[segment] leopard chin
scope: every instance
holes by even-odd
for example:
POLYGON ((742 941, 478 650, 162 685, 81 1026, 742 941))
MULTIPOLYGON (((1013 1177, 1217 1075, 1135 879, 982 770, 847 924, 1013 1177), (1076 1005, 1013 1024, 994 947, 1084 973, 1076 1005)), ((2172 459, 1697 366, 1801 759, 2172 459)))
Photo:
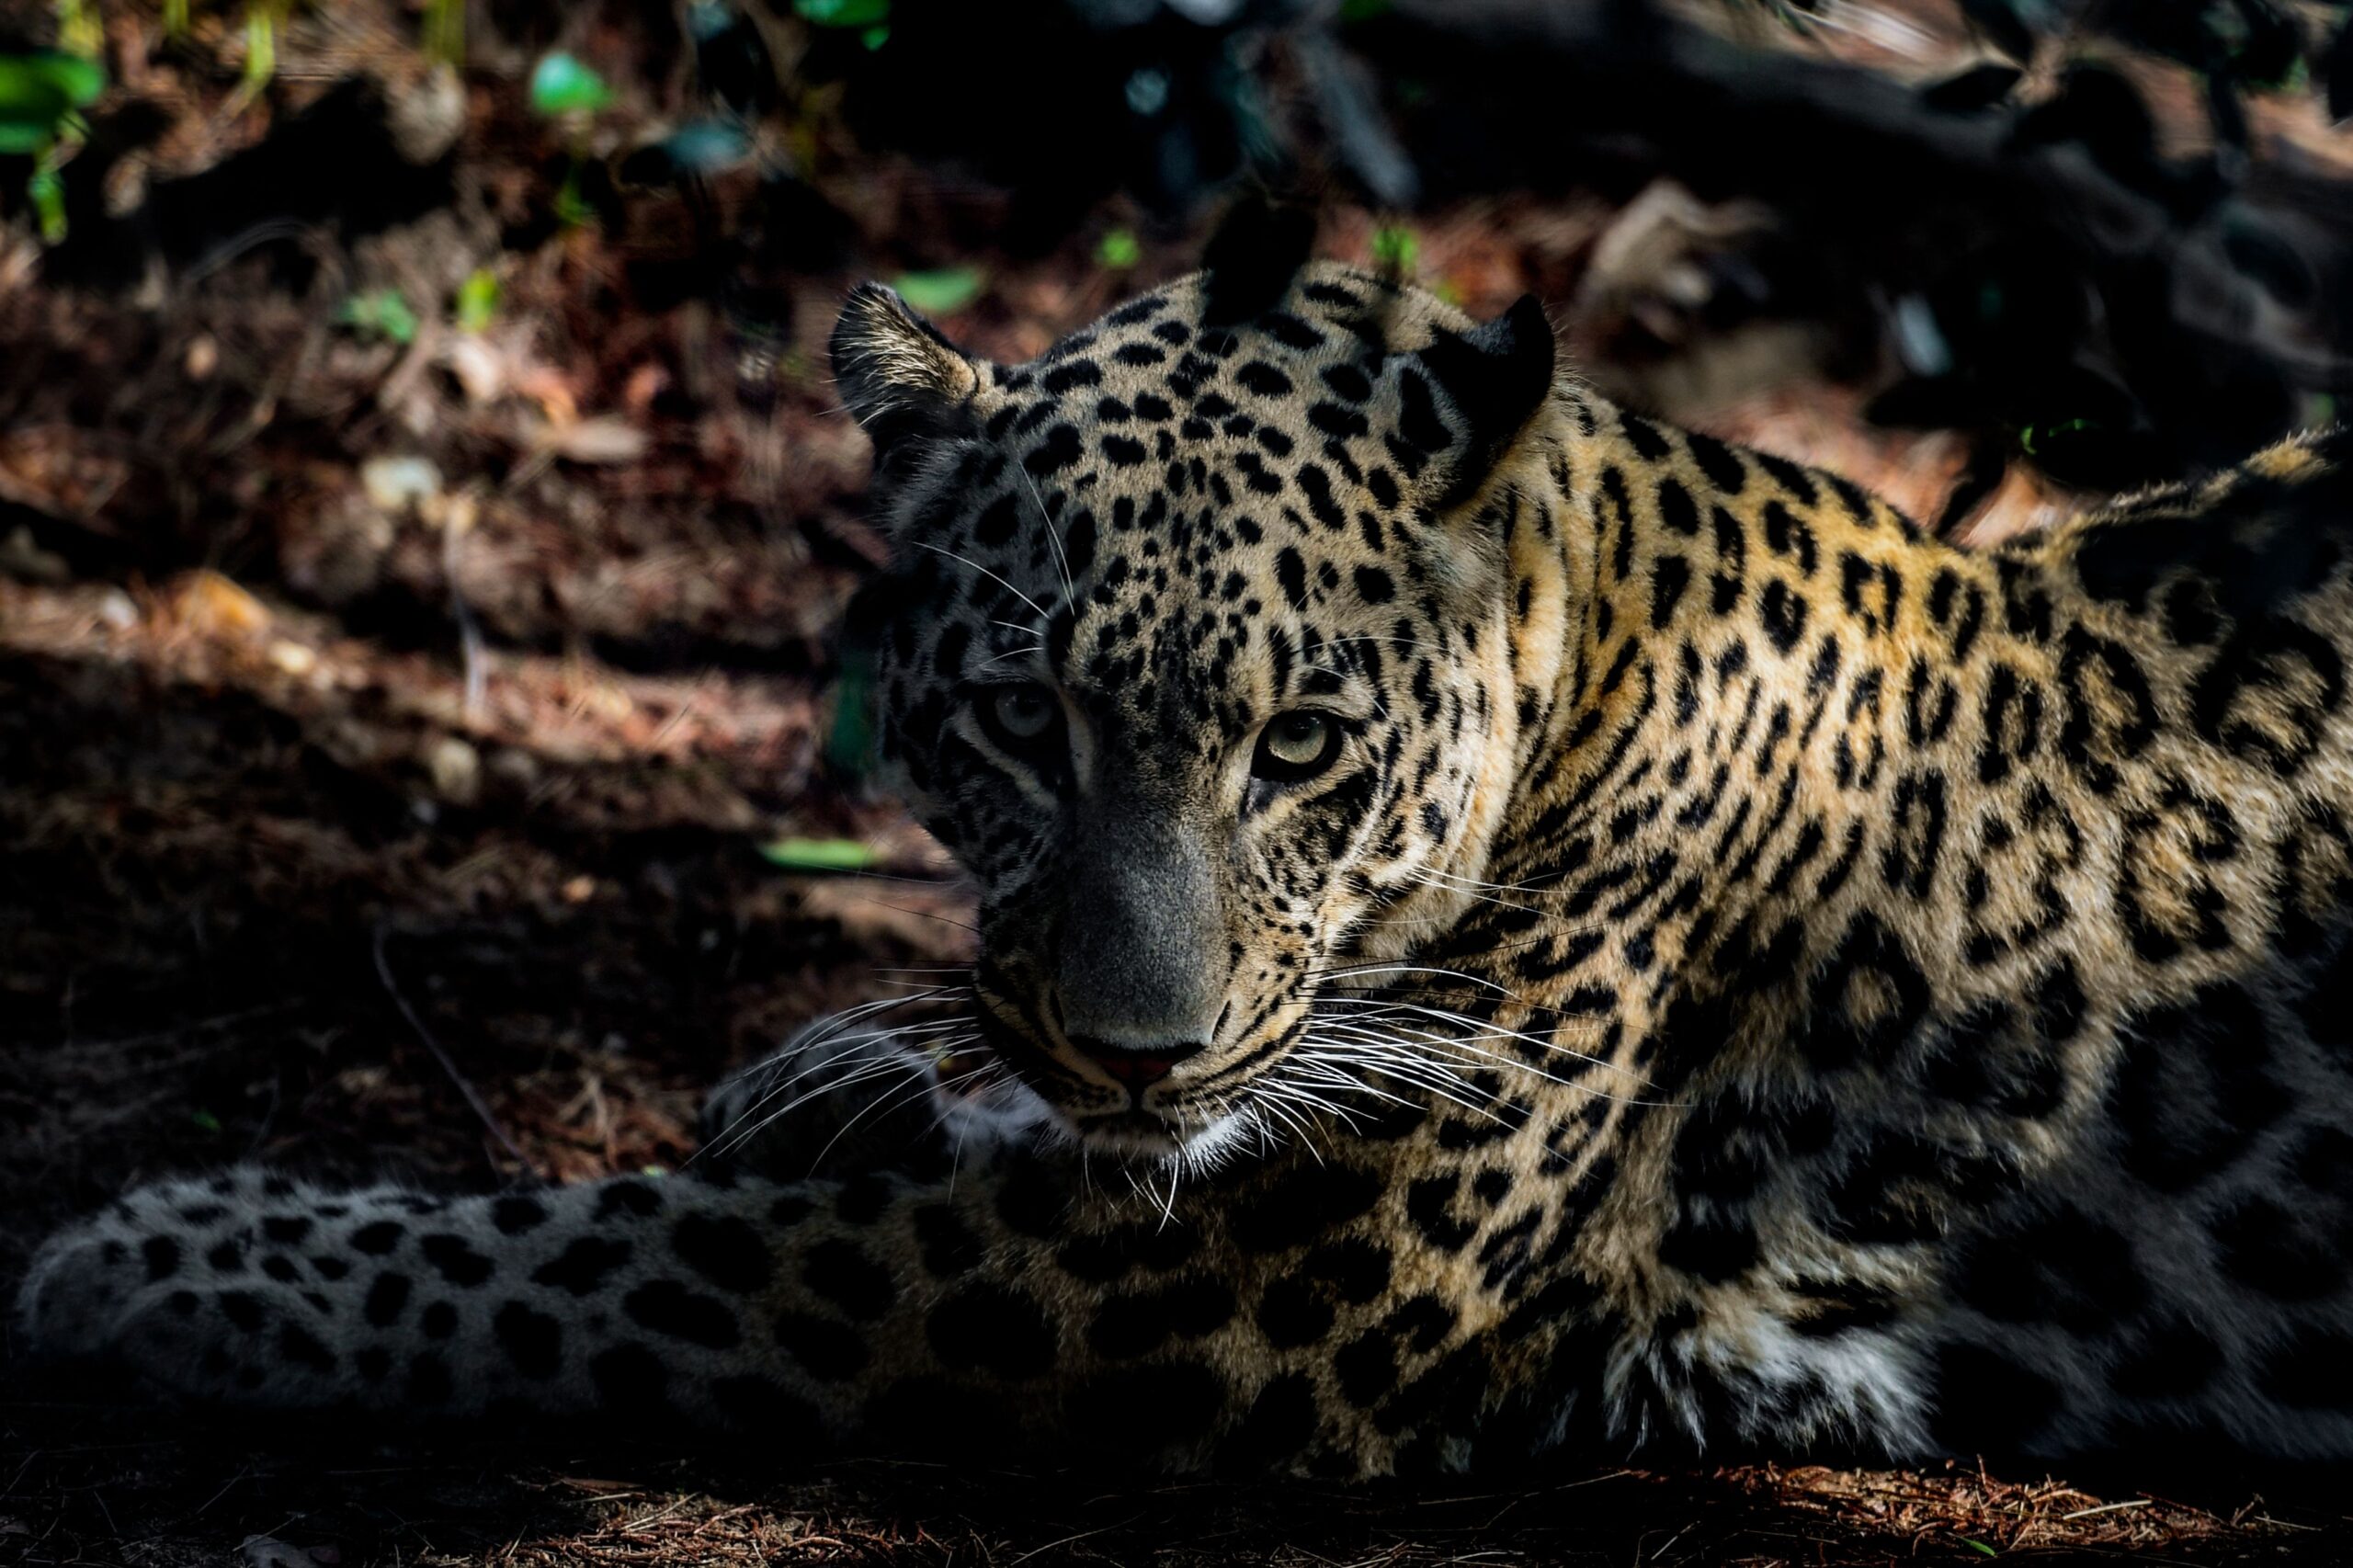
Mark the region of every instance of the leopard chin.
POLYGON ((1233 1155, 1251 1148, 1259 1125, 1247 1109, 1231 1111, 1204 1121, 1166 1113, 1132 1108, 1120 1112, 1062 1118, 1063 1123, 1084 1150, 1109 1154, 1122 1163, 1197 1175, 1213 1169, 1233 1155))

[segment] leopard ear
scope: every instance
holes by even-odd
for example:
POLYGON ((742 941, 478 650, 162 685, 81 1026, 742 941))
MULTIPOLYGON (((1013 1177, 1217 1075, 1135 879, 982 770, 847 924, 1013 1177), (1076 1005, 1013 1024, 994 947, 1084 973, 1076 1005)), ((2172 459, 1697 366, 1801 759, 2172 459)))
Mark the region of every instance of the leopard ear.
POLYGON ((839 393, 846 406, 873 440, 880 459, 912 438, 952 434, 967 422, 971 403, 987 381, 983 365, 953 346, 932 324, 913 311, 892 289, 869 281, 850 292, 830 338, 830 358, 839 393))
POLYGON ((1524 295, 1500 316, 1464 332, 1440 331, 1428 346, 1406 357, 1398 372, 1399 421, 1391 451, 1430 504, 1442 509, 1461 501, 1477 489, 1548 397, 1554 384, 1556 346, 1549 320, 1535 295, 1524 295))

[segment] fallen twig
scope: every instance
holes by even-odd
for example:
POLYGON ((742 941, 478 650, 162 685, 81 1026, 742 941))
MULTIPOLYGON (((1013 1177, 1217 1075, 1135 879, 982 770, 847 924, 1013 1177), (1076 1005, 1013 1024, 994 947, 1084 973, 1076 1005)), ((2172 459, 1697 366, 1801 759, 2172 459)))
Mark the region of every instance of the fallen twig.
POLYGON ((386 953, 387 925, 380 921, 374 928, 372 942, 373 958, 380 982, 419 1040, 427 1049, 489 1135, 534 1180, 544 1179, 539 1169, 509 1136, 498 1119, 399 989, 393 978, 386 953))

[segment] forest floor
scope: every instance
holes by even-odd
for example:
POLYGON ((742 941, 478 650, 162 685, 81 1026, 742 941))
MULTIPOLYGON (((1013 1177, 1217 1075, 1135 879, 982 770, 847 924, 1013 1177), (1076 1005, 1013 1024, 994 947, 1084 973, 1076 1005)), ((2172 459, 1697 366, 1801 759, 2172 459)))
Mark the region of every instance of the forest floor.
MULTIPOLYGON (((450 198, 327 244, 322 224, 220 237, 108 278, 45 278, 29 243, 0 237, 0 1291, 42 1231, 140 1178, 226 1161, 265 1160, 327 1176, 471 1187, 682 1165, 700 1090, 813 1015, 880 993, 893 968, 963 958, 962 895, 935 847, 826 755, 832 722, 827 631, 880 546, 856 519, 866 452, 817 369, 832 306, 855 273, 799 278, 756 390, 731 365, 709 307, 643 299, 661 224, 516 234, 551 177, 509 95, 474 85, 450 198), (867 845, 870 875, 794 875, 761 853, 794 837, 867 845), (464 330, 438 307, 482 268, 500 280, 495 315, 464 330), (421 306, 414 333, 373 332, 349 307, 392 290, 421 306)), ((0 1382, 0 1562, 142 1564, 924 1562, 1842 1563, 2094 1554, 2211 1564, 2353 1561, 2343 1494, 2205 1474, 2144 1493, 2134 1479, 1775 1468, 1579 1473, 1514 1490, 1150 1485, 855 1460, 814 1468, 612 1444, 418 1437, 313 1423, 277 1428, 152 1411, 11 1358, 0 1382)), ((1845 471, 1932 517, 1962 460, 1947 440, 1870 430, 1816 366, 1834 347, 1788 324, 1687 345, 1643 283, 1743 222, 1662 190, 1645 203, 1480 202, 1417 222, 1415 269, 1483 313, 1533 288, 1604 385, 1719 432, 1845 471)), ((980 257, 982 282, 948 324, 983 352, 1021 358, 1129 290, 1184 268, 1199 242, 1107 209, 1055 249, 1014 258, 988 249, 1000 196, 879 157, 837 169, 826 191, 867 256, 935 266, 943 248, 980 257), (1132 260, 1102 242, 1143 228, 1132 260)), ((162 146, 151 190, 225 157, 218 116, 162 146)), ((2059 502, 2019 484, 1974 525, 1982 536, 2032 524, 2059 502)), ((1374 248, 1372 215, 1336 208, 1324 248, 1362 261, 1374 248)))

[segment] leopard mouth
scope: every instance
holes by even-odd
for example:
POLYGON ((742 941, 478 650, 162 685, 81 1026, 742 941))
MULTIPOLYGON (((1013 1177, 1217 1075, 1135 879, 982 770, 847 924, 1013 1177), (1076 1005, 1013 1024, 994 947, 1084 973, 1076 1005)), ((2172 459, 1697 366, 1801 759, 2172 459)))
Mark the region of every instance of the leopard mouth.
POLYGON ((984 1016, 985 1046, 1015 1069, 1016 1075, 1060 1126, 1084 1148, 1118 1159, 1156 1165, 1204 1156, 1232 1144, 1241 1119, 1230 1114, 1203 1117, 1199 1108, 1180 1097, 1176 1103, 1147 1106, 1131 1102, 1110 1108, 1082 1108, 1065 1102, 1060 1095, 1073 1091, 1092 1096, 1094 1087, 1070 1073, 1043 1048, 1004 1021, 984 1016), (1035 1074, 1026 1064, 1038 1064, 1035 1074))
POLYGON ((983 981, 979 987, 981 1046, 1008 1068, 1072 1138, 1089 1151, 1151 1163, 1214 1158, 1245 1142, 1253 1119, 1239 1109, 1251 1097, 1253 1082, 1279 1061, 1305 1028, 1311 1008, 1272 1004, 1253 1021, 1262 1027, 1288 1009, 1295 1015, 1247 1048, 1220 1051, 1214 1064, 1187 1068, 1146 1096, 1105 1088, 1075 1070, 1051 1043, 1054 1034, 1001 987, 983 981))

